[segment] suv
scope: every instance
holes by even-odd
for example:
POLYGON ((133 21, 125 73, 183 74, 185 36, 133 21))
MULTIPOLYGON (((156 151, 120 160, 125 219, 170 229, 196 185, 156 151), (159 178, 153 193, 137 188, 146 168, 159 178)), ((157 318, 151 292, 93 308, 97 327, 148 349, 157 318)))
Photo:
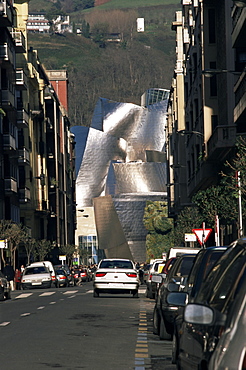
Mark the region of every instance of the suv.
POLYGON ((170 291, 178 291, 184 284, 188 276, 193 264, 196 254, 184 254, 177 258, 174 263, 168 275, 159 288, 156 303, 154 308, 153 317, 153 333, 159 335, 160 339, 171 340, 173 332, 174 320, 176 316, 178 311, 178 307, 173 305, 169 305, 167 301, 167 296, 170 291))
MULTIPOLYGON (((178 356, 178 368, 185 370, 189 370, 192 368, 207 370, 210 359, 215 350, 220 337, 227 327, 234 309, 234 302, 237 300, 238 294, 242 294, 241 288, 245 282, 246 248, 246 238, 241 238, 232 244, 223 254, 202 283, 200 289, 192 302, 187 304, 184 310, 184 320, 181 327, 179 355, 178 356)), ((169 304, 175 303, 180 305, 184 305, 188 298, 188 292, 178 292, 180 293, 170 294, 168 298, 169 304)))
POLYGON ((10 299, 11 297, 11 289, 10 285, 8 281, 1 271, 0 272, 0 301, 4 300, 6 297, 6 299, 10 299))

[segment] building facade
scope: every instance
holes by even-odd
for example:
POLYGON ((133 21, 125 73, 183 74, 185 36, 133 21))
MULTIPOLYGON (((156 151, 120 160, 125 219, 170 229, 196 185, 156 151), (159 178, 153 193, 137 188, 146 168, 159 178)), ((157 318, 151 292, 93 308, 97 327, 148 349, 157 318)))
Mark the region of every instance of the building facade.
MULTIPOLYGON (((37 240, 48 240, 55 246, 74 243, 74 234, 76 225, 74 204, 75 198, 74 136, 70 133, 70 125, 67 111, 68 105, 65 95, 67 91, 63 92, 60 101, 59 94, 52 86, 47 72, 40 61, 37 52, 27 45, 27 37, 28 2, 16 1, 14 5, 7 0, 2 3, 0 15, 0 85, 1 89, 0 104, 0 220, 8 220, 14 223, 25 226, 31 237, 37 240)), ((25 257, 24 250, 19 247, 15 262, 21 261, 25 263, 25 257)), ((8 252, 4 250, 3 257, 8 256, 8 252)), ((67 83, 67 75, 64 83, 67 83)))
MULTIPOLYGON (((241 35, 245 34, 245 14, 246 8, 240 8, 231 1, 220 0, 215 2, 210 0, 196 1, 182 0, 182 10, 176 13, 176 19, 173 23, 173 28, 176 32, 176 67, 174 73, 168 108, 167 132, 168 144, 167 151, 169 174, 169 215, 175 218, 186 205, 192 205, 192 196, 198 191, 218 184, 220 173, 227 159, 231 157, 235 147, 236 139, 239 134, 245 134, 246 129, 245 110, 246 98, 245 91, 246 39, 241 35)), ((227 234, 227 242, 236 237, 232 227, 227 234)))

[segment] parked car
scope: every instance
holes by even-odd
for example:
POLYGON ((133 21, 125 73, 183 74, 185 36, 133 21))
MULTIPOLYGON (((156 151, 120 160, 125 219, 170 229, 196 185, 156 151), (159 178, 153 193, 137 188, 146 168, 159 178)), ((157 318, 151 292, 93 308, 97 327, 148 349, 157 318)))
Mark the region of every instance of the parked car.
POLYGON ((131 260, 125 259, 104 259, 99 262, 98 268, 94 275, 93 288, 94 286, 94 297, 98 297, 102 293, 128 293, 133 295, 133 297, 138 297, 138 291, 140 283, 137 270, 136 270, 135 265, 131 260))
POLYGON ((10 299, 11 297, 11 288, 9 282, 6 277, 5 277, 1 271, 0 272, 0 301, 3 301, 5 299, 10 299))
POLYGON ((87 268, 81 268, 80 273, 81 280, 84 282, 89 282, 90 280, 90 276, 87 268))
MULTIPOLYGON (((238 298, 238 295, 245 294, 245 287, 243 293, 241 290, 245 283, 246 249, 246 237, 233 242, 214 265, 202 284, 194 300, 186 305, 184 311, 184 320, 181 327, 180 334, 179 352, 177 366, 181 370, 202 369, 207 370, 212 355, 217 348, 218 341, 222 335, 227 329, 228 324, 235 308, 234 304, 238 298)), ((185 305, 189 296, 187 292, 180 292, 177 294, 169 294, 168 299, 169 304, 185 305)))
POLYGON ((183 254, 175 260, 174 264, 166 278, 161 285, 159 289, 157 298, 153 314, 153 333, 159 335, 160 339, 171 340, 172 338, 174 327, 174 321, 176 316, 178 312, 178 307, 174 305, 170 305, 167 301, 167 296, 170 291, 176 291, 183 287, 185 280, 188 276, 193 264, 196 254, 183 254))
POLYGON ((155 293, 157 293, 153 290, 152 289, 152 278, 153 274, 158 273, 160 272, 158 270, 161 264, 163 267, 165 263, 165 260, 161 259, 157 259, 155 260, 154 260, 151 267, 150 267, 146 281, 146 297, 151 299, 155 299, 155 293))
POLYGON ((149 271, 152 265, 153 264, 145 264, 143 268, 144 272, 144 276, 143 277, 145 285, 148 278, 149 272, 149 271))
POLYGON ((52 278, 52 281, 54 284, 56 279, 54 267, 52 263, 53 262, 47 261, 40 261, 38 262, 34 262, 29 265, 29 267, 32 266, 44 266, 48 269, 50 273, 52 278))
POLYGON ((56 276, 55 286, 59 288, 61 286, 68 287, 69 285, 69 278, 67 272, 66 273, 65 269, 57 269, 55 270, 56 276))
MULTIPOLYGON (((208 248, 200 250, 195 259, 194 263, 187 279, 187 281, 183 290, 188 293, 188 301, 191 302, 195 299, 201 287, 202 283, 214 265, 222 255, 227 248, 228 247, 208 247, 208 248)), ((177 313, 174 324, 173 342, 172 353, 172 363, 177 363, 177 359, 179 352, 179 345, 181 329, 182 324, 183 320, 183 315, 184 307, 179 307, 177 313)))
POLYGON ((69 282, 70 287, 75 285, 74 278, 74 277, 68 265, 64 264, 65 265, 59 264, 61 265, 54 265, 54 269, 55 271, 60 269, 64 269, 66 271, 69 282))
MULTIPOLYGON (((222 370, 229 369, 246 370, 246 293, 246 280, 245 278, 242 285, 232 306, 226 320, 225 329, 221 335, 215 350, 209 362, 209 370, 222 370)), ((214 316, 213 310, 211 313, 212 317, 211 319, 214 320, 213 314, 214 316)))
POLYGON ((50 288, 52 283, 52 279, 51 274, 47 267, 43 265, 39 266, 29 266, 24 270, 21 281, 21 285, 23 289, 37 288, 39 287, 46 288, 50 288))
POLYGON ((173 258, 168 259, 162 269, 160 273, 153 273, 151 277, 151 290, 154 298, 156 298, 158 294, 158 291, 163 281, 167 276, 171 269, 176 259, 176 257, 171 257, 173 258))

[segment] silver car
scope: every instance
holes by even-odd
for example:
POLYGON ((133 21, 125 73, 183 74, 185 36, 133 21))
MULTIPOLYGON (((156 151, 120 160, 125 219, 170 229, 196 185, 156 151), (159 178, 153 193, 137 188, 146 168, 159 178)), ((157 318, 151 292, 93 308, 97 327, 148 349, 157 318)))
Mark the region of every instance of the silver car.
POLYGON ((52 283, 52 277, 50 272, 47 267, 43 266, 29 266, 24 270, 22 278, 21 283, 23 289, 37 288, 39 287, 46 288, 50 288, 52 283))

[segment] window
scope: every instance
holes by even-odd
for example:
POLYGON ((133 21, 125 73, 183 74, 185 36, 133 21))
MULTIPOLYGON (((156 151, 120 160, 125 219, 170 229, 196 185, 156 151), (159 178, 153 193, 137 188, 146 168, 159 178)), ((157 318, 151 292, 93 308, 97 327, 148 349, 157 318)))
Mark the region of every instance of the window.
POLYGON ((209 39, 209 43, 215 43, 216 41, 216 24, 215 13, 215 9, 209 9, 208 12, 208 23, 209 39))

